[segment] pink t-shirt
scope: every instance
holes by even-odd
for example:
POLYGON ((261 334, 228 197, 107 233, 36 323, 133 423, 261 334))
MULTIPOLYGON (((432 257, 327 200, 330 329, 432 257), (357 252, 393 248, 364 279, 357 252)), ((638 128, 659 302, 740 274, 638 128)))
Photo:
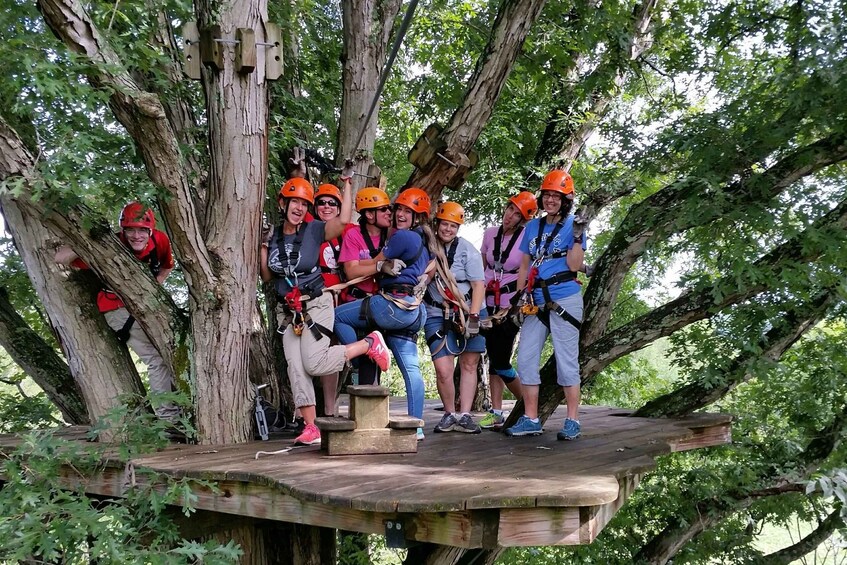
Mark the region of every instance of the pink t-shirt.
MULTIPOLYGON (((360 228, 357 226, 345 232, 343 239, 341 249, 338 260, 340 264, 350 261, 357 261, 371 259, 370 251, 365 241, 360 228)), ((354 286, 369 294, 375 294, 378 290, 378 284, 374 278, 370 278, 354 286)), ((372 244, 375 248, 379 249, 380 239, 380 235, 370 236, 372 244)))
MULTIPOLYGON (((520 250, 520 246, 525 230, 520 226, 520 233, 515 237, 515 233, 503 236, 500 245, 500 252, 501 256, 505 253, 512 239, 517 237, 507 256, 501 258, 503 265, 503 272, 499 279, 501 288, 499 308, 510 308, 510 301, 514 295, 518 272, 523 256, 520 250), (504 289, 507 284, 510 288, 504 289)), ((494 255, 495 239, 500 226, 495 226, 485 230, 480 251, 485 262, 485 278, 486 288, 495 278, 495 259, 494 255)), ((486 296, 486 306, 490 308, 494 307, 494 296, 487 291, 486 296)))

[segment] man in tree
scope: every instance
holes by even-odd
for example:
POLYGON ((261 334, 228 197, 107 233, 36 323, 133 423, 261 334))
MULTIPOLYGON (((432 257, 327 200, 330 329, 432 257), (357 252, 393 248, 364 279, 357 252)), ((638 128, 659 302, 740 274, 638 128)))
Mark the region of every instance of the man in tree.
MULTIPOLYGON (((97 294, 97 305, 110 327, 114 330, 119 341, 128 345, 148 367, 148 374, 151 392, 158 394, 172 392, 175 380, 173 372, 149 338, 128 311, 120 297, 112 291, 104 288, 97 294)), ((120 241, 132 252, 136 259, 147 265, 153 277, 161 285, 175 267, 170 240, 165 233, 155 229, 155 217, 152 210, 137 202, 131 202, 125 206, 121 212, 119 221, 121 230, 118 234, 120 241)), ((89 268, 69 246, 62 246, 56 252, 55 261, 63 265, 84 269, 89 268)), ((179 408, 168 402, 156 404, 155 411, 158 417, 165 420, 174 421, 180 414, 179 408)))

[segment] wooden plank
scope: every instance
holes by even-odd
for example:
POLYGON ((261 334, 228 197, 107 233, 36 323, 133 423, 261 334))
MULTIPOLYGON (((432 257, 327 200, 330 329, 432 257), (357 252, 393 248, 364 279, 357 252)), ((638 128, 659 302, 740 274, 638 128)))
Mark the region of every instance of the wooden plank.
POLYGON ((677 452, 703 448, 718 445, 728 444, 732 442, 731 426, 730 422, 718 425, 699 428, 695 428, 691 437, 673 441, 670 442, 670 452, 677 452))
POLYGON ((345 455, 416 453, 418 449, 415 428, 398 430, 386 428, 380 429, 356 429, 352 431, 327 432, 322 438, 322 446, 330 456, 345 455))
POLYGON ((381 396, 350 396, 349 419, 356 421, 356 430, 382 429, 387 427, 389 419, 389 398, 381 396))
POLYGON ((185 73, 190 79, 197 80, 201 80, 201 69, 200 46, 199 40, 200 36, 196 21, 189 21, 182 26, 184 64, 183 69, 185 73))
POLYGON ((585 530, 582 535, 588 539, 589 543, 595 540, 602 530, 626 502, 638 486, 641 477, 638 473, 630 476, 622 477, 619 481, 619 496, 615 501, 589 509, 589 515, 587 524, 582 525, 585 530))
POLYGON ((246 28, 236 28, 236 39, 238 42, 235 46, 235 58, 234 67, 236 71, 241 74, 249 74, 253 72, 256 66, 256 42, 254 30, 246 28))
POLYGON ((264 53, 265 69, 265 78, 268 80, 276 80, 282 75, 283 67, 283 60, 282 37, 280 27, 276 24, 269 22, 265 22, 265 42, 273 45, 266 46, 264 53))
POLYGON ((500 518, 498 532, 498 545, 505 547, 555 545, 576 545, 588 543, 582 528, 582 521, 579 508, 565 508, 504 509, 500 511, 500 518))

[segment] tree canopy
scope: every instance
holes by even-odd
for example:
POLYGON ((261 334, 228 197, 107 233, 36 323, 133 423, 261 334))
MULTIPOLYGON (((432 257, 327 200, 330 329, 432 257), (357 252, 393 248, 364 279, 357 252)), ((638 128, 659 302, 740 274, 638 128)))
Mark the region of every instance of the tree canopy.
MULTIPOLYGON (((284 383, 274 368, 273 321, 258 308, 257 255, 263 208, 273 214, 273 195, 286 176, 290 148, 304 146, 324 157, 324 174, 350 157, 362 175, 378 165, 391 192, 410 184, 461 203, 475 222, 495 222, 506 197, 521 189, 536 190, 541 174, 556 166, 571 170, 579 203, 593 220, 588 253, 596 269, 584 286, 585 318, 580 337, 582 377, 592 401, 623 403, 645 416, 677 416, 708 408, 736 413, 735 442, 724 448, 669 458, 596 544, 571 554, 572 559, 658 563, 708 560, 790 562, 844 528, 844 426, 847 421, 844 285, 847 262, 847 104, 847 23, 844 4, 832 1, 680 0, 613 3, 524 0, 479 1, 431 0, 418 6, 373 118, 363 123, 405 8, 396 0, 186 2, 182 0, 79 3, 75 0, 13 1, 0 15, 0 181, 0 204, 11 238, 3 247, 0 343, 45 392, 66 422, 97 421, 125 394, 143 391, 135 367, 92 306, 94 279, 58 270, 51 257, 59 242, 71 245, 102 280, 117 291, 190 390, 200 442, 233 443, 249 439, 250 382, 284 383), (126 200, 149 202, 174 242, 182 279, 164 290, 123 250, 108 224, 126 200), (279 24, 282 44, 258 49, 255 72, 234 71, 234 48, 223 43, 221 69, 204 66, 200 82, 184 76, 183 25, 194 20, 200 29, 219 26, 225 39, 248 27, 262 43, 279 24), (817 525, 816 533, 785 552, 764 557, 751 543, 761 523, 784 523, 795 514, 817 525), (437 122, 442 156, 415 168, 406 154, 427 127, 437 122), (285 64, 280 80, 267 80, 264 59, 280 56, 285 64), (661 366, 645 361, 639 350, 660 347, 666 352, 661 366), (233 414, 224 424, 213 415, 233 414)), ((543 368, 542 413, 548 416, 563 400, 551 362, 543 368)))

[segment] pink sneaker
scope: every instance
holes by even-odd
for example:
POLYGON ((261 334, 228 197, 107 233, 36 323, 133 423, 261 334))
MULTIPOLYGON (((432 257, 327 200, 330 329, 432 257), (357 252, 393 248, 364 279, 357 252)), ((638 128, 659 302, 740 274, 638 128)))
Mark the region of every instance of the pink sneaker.
POLYGON ((295 445, 319 445, 321 442, 321 437, 319 429, 313 424, 307 424, 302 432, 295 440, 295 445))
POLYGON ((381 371, 386 372, 390 366, 390 354, 387 346, 381 332, 377 331, 372 331, 367 337, 372 339, 373 343, 367 352, 368 357, 372 359, 377 364, 381 371))

